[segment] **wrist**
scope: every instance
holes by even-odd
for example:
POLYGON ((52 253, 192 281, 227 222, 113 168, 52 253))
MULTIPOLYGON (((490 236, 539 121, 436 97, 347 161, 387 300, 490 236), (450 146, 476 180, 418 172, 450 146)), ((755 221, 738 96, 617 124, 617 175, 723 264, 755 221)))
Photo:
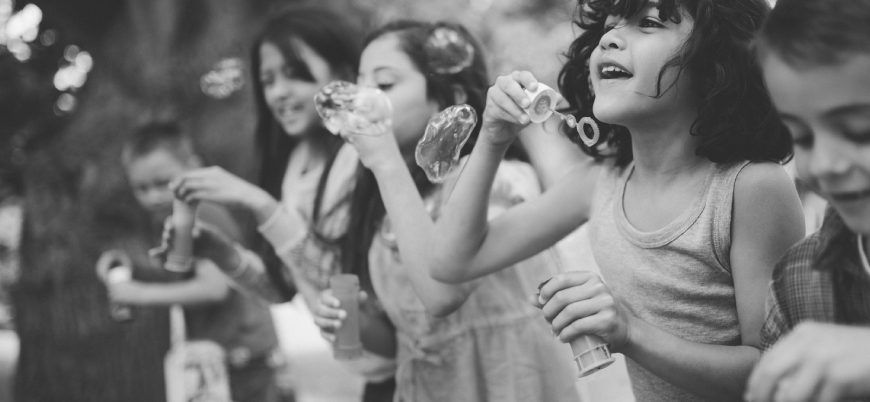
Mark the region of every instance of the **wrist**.
POLYGON ((485 133, 480 133, 485 135, 480 135, 475 148, 481 148, 500 157, 502 157, 510 146, 514 141, 514 137, 502 139, 498 139, 499 135, 489 130, 485 133))
POLYGON ((260 188, 259 191, 255 192, 248 204, 248 208, 252 211, 258 224, 262 224, 273 215, 278 207, 278 202, 273 197, 260 188))

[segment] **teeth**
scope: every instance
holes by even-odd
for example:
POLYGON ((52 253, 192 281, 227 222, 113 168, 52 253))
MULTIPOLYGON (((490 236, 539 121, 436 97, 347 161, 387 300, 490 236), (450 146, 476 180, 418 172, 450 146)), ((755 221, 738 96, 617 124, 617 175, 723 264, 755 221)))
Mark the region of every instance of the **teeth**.
POLYGON ((607 66, 602 68, 601 72, 604 73, 618 73, 629 74, 628 72, 622 69, 615 66, 607 66))

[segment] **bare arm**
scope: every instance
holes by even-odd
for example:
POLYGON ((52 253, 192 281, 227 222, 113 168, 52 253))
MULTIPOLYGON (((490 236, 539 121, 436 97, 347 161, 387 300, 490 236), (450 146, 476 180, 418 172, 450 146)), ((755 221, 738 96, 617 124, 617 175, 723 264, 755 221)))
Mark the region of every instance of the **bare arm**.
POLYGON ((150 283, 134 281, 117 283, 108 285, 111 299, 116 302, 134 305, 147 305, 166 306, 176 304, 187 306, 215 303, 222 301, 228 296, 230 289, 220 271, 209 260, 197 260, 195 264, 196 273, 193 278, 184 281, 165 283, 150 283))
POLYGON ((529 120, 519 105, 528 99, 521 87, 537 85, 533 77, 527 72, 516 72, 509 76, 501 76, 488 93, 480 137, 436 225, 437 239, 433 246, 435 255, 430 274, 438 280, 454 283, 470 280, 496 271, 528 258, 548 248, 575 229, 587 219, 595 180, 598 170, 589 160, 583 161, 574 151, 575 146, 563 143, 573 148, 567 152, 559 152, 555 158, 548 159, 547 150, 552 150, 553 136, 558 136, 555 124, 548 124, 541 130, 531 126, 528 133, 522 136, 547 192, 542 196, 514 207, 492 221, 487 222, 489 193, 499 164, 504 154, 522 126, 528 125, 529 120), (544 141, 536 145, 536 135, 540 135, 544 141), (558 166, 569 161, 568 168, 558 166))

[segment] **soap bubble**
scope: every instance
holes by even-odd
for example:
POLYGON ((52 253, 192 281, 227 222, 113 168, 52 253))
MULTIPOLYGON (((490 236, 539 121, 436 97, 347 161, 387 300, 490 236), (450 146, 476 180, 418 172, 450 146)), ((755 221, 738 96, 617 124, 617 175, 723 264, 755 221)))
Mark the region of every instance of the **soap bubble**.
POLYGON ((416 162, 425 172, 429 180, 434 183, 439 183, 443 181, 451 169, 458 163, 460 151, 468 139, 477 122, 477 114, 471 106, 464 104, 449 107, 432 118, 427 125, 424 135, 418 143, 415 154, 416 162))
POLYGON ((471 43, 457 30, 445 27, 440 27, 433 30, 426 42, 424 48, 430 68, 438 74, 455 74, 472 65, 475 54, 475 50, 471 43))
POLYGON ((392 106, 388 97, 381 90, 365 87, 361 87, 351 83, 342 81, 334 81, 321 89, 314 97, 316 110, 323 120, 325 127, 334 134, 339 135, 345 128, 354 134, 371 135, 380 135, 388 133, 392 123, 392 106))
POLYGON ((212 70, 202 76, 200 80, 200 87, 203 93, 208 96, 215 99, 224 99, 243 88, 245 82, 244 77, 244 63, 242 59, 238 58, 229 58, 220 61, 214 65, 212 70))

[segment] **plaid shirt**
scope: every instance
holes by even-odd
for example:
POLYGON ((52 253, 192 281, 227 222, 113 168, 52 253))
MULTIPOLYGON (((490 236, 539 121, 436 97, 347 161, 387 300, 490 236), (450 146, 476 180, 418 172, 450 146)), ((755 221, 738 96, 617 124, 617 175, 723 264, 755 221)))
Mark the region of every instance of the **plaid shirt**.
POLYGON ((761 335, 763 349, 767 350, 802 321, 812 321, 852 325, 870 326, 870 277, 863 267, 857 245, 857 235, 849 230, 836 211, 828 209, 822 228, 790 249, 775 269, 767 304, 767 315, 761 335))

